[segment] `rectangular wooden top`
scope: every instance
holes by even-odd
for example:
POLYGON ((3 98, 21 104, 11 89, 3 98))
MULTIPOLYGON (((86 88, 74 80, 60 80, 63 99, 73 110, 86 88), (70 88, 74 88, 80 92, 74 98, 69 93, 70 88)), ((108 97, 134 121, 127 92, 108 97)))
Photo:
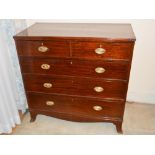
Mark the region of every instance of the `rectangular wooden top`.
POLYGON ((46 39, 44 40, 56 39, 60 38, 65 39, 88 39, 95 40, 97 39, 105 41, 118 41, 122 42, 131 41, 135 41, 135 36, 131 26, 131 24, 120 24, 100 23, 36 23, 23 31, 14 36, 15 39, 24 40, 37 40, 46 39))

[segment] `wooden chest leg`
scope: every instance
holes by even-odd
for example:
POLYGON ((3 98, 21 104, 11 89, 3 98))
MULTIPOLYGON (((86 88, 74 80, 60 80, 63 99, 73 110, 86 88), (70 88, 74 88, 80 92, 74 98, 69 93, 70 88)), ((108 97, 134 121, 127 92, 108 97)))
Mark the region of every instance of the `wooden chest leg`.
POLYGON ((114 123, 116 127, 117 132, 121 134, 123 134, 122 127, 122 122, 114 122, 114 123))
POLYGON ((30 112, 30 116, 31 116, 30 122, 34 122, 36 119, 37 114, 33 112, 30 112))

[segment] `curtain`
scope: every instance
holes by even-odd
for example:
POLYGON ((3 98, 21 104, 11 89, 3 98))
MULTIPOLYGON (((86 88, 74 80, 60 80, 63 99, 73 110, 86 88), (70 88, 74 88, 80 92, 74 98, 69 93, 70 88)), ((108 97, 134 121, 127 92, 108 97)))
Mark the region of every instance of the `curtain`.
POLYGON ((16 126, 16 124, 20 124, 20 119, 19 115, 18 110, 22 110, 23 112, 26 110, 27 104, 21 76, 19 64, 16 50, 15 45, 13 38, 13 35, 25 28, 26 28, 26 24, 25 20, 0 20, 0 133, 10 133, 12 132, 12 128, 16 126))

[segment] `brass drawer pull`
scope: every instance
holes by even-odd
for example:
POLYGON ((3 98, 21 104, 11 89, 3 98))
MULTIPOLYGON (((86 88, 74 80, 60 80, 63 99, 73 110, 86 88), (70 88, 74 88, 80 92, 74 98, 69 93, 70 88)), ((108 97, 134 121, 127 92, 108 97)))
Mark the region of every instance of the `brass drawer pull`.
POLYGON ((49 106, 53 106, 55 103, 52 101, 46 101, 46 105, 49 106))
POLYGON ((95 53, 100 55, 105 53, 107 51, 105 49, 100 47, 101 48, 96 48, 95 51, 95 53))
POLYGON ((42 69, 46 70, 50 69, 50 65, 48 64, 42 64, 41 67, 42 69))
POLYGON ((38 51, 41 52, 46 52, 50 49, 47 47, 42 44, 42 45, 38 47, 38 51))
POLYGON ((95 72, 98 73, 104 73, 105 71, 105 69, 101 67, 97 67, 96 69, 95 67, 95 72))
POLYGON ((93 109, 96 111, 101 111, 103 108, 101 106, 95 105, 97 106, 93 106, 93 109))
POLYGON ((101 87, 94 87, 94 91, 99 92, 101 92, 105 90, 101 87))
POLYGON ((51 88, 52 86, 52 84, 50 83, 45 83, 42 85, 46 88, 51 88))

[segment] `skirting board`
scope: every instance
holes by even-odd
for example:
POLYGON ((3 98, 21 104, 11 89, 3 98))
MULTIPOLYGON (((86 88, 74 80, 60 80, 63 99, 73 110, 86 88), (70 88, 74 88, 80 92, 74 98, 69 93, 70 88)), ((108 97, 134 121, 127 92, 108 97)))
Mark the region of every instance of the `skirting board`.
POLYGON ((127 97, 127 101, 132 102, 146 103, 151 104, 155 104, 155 93, 151 93, 145 92, 146 93, 142 92, 144 93, 140 92, 128 92, 127 97))

